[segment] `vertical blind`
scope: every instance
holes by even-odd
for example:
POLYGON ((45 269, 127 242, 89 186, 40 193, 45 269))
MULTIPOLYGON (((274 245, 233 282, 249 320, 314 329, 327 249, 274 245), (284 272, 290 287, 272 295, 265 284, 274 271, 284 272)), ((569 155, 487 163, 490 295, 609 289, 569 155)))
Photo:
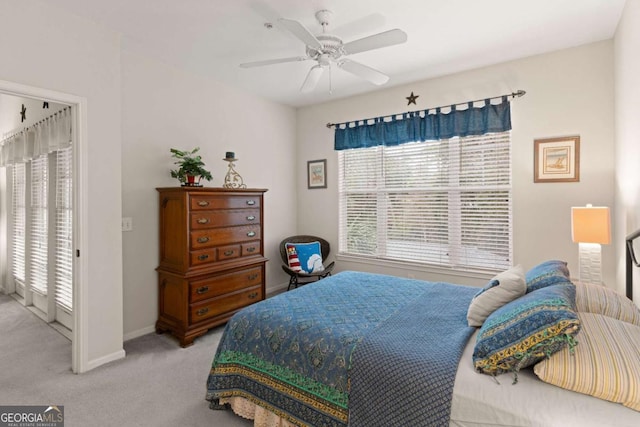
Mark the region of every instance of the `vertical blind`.
POLYGON ((26 172, 25 163, 13 164, 12 171, 12 195, 11 224, 12 232, 11 243, 12 247, 11 260, 11 268, 14 281, 20 284, 24 284, 25 280, 25 241, 26 229, 25 192, 26 172))
POLYGON ((511 198, 510 131, 484 135, 393 145, 339 151, 340 242, 339 249, 340 253, 374 258, 424 263, 457 268, 502 270, 511 266, 511 198))
POLYGON ((70 147, 56 152, 56 172, 55 237, 56 252, 55 259, 55 295, 56 303, 68 310, 72 311, 72 285, 73 281, 72 264, 73 260, 72 237, 72 155, 72 149, 70 147))
POLYGON ((45 154, 31 160, 31 167, 30 228, 29 238, 30 246, 30 264, 29 269, 31 274, 30 287, 43 295, 47 295, 48 277, 48 205, 47 201, 48 187, 48 166, 47 155, 45 154))

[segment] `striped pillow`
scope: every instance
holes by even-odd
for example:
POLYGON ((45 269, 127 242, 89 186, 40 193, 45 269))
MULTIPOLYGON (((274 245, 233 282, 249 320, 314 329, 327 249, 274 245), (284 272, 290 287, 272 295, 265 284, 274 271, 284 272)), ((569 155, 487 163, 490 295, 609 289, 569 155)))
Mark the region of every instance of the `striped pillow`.
POLYGON ((578 312, 586 312, 600 314, 640 326, 640 309, 629 299, 619 294, 613 290, 601 285, 586 283, 580 283, 576 285, 576 306, 578 312))
POLYGON ((566 348, 535 365, 534 372, 543 381, 567 389, 621 404, 640 412, 640 327, 605 316, 591 313, 579 313, 582 327, 576 338, 579 343, 574 349, 573 354, 566 348))

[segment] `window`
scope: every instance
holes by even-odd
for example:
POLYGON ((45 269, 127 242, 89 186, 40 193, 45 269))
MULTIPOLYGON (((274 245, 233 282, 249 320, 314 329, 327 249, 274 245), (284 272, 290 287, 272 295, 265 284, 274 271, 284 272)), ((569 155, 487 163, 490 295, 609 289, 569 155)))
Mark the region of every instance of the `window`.
POLYGON ((9 192, 7 199, 11 204, 7 212, 8 238, 7 265, 9 269, 6 290, 17 294, 16 298, 46 322, 57 322, 56 329, 66 336, 70 337, 63 325, 70 330, 73 325, 73 284, 74 260, 73 237, 73 163, 72 112, 70 107, 64 107, 52 115, 30 126, 7 133, 0 143, 0 164, 6 172, 9 192))
POLYGON ((31 173, 30 182, 31 186, 30 209, 30 231, 29 235, 30 249, 30 263, 29 267, 31 280, 30 283, 31 288, 43 295, 47 295, 48 277, 48 205, 47 201, 48 183, 48 166, 47 155, 45 154, 31 160, 31 173))
POLYGON ((25 195, 26 169, 24 163, 16 163, 11 168, 12 185, 11 190, 12 207, 11 216, 11 270, 14 281, 20 293, 25 281, 25 242, 26 224, 25 195))
POLYGON ((510 131, 477 136, 339 151, 339 157, 340 237, 339 250, 341 254, 378 259, 423 263, 458 269, 479 269, 500 270, 511 266, 512 250, 510 131))
POLYGON ((69 311, 72 311, 72 292, 73 274, 72 265, 73 261, 72 236, 72 166, 72 148, 70 147, 56 152, 56 197, 55 226, 55 244, 56 248, 55 263, 55 302, 69 311))
POLYGON ((72 325, 73 293, 73 184, 72 169, 73 161, 72 146, 48 154, 44 154, 24 163, 15 164, 11 166, 11 230, 10 266, 15 285, 15 290, 24 300, 25 304, 32 305, 39 310, 39 316, 50 321, 56 321, 71 330, 72 325))

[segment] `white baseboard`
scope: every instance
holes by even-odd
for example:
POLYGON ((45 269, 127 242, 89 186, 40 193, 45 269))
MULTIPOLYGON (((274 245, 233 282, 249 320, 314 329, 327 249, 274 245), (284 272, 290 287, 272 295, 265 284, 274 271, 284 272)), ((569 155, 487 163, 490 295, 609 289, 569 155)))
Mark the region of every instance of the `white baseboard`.
POLYGON ((147 327, 139 329, 135 331, 130 332, 124 335, 123 340, 126 341, 154 332, 155 332, 155 327, 156 326, 152 325, 147 327))
POLYGON ((87 363, 85 372, 96 368, 107 363, 124 358, 126 354, 123 348, 111 354, 107 355, 101 357, 96 359, 90 360, 87 363))

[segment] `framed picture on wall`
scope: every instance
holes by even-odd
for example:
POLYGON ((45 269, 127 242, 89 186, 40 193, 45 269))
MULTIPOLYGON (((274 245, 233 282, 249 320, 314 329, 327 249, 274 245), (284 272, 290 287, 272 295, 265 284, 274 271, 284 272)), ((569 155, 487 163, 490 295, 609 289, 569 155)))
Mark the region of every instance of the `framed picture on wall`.
POLYGON ((540 139, 534 139, 534 183, 553 182, 579 182, 580 164, 579 160, 580 146, 580 136, 569 136, 563 137, 540 139))
POLYGON ((308 189, 327 188, 326 173, 326 158, 321 160, 313 160, 307 162, 308 189))

